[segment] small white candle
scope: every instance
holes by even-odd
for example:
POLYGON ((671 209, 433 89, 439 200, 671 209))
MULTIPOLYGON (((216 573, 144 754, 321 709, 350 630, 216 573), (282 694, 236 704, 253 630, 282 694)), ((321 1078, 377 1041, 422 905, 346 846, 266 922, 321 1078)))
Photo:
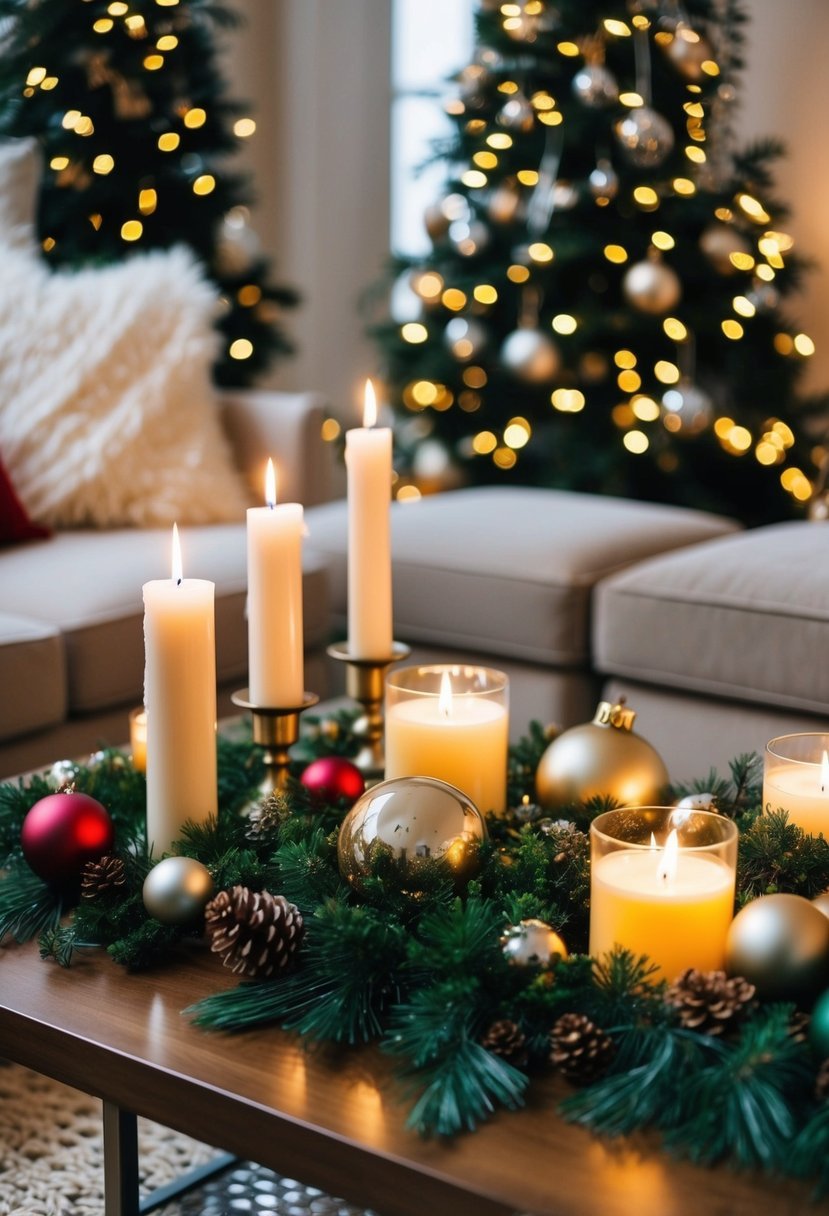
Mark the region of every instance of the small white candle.
POLYGON ((303 507, 295 502, 276 505, 276 481, 273 462, 269 459, 264 496, 268 506, 247 509, 248 642, 249 658, 249 698, 254 705, 285 708, 301 706, 304 694, 302 573, 303 507))
POLYGON ((348 502, 348 649, 353 658, 385 659, 391 656, 393 640, 391 572, 390 508, 392 468, 392 436, 390 428, 376 428, 376 401, 371 381, 367 380, 365 390, 364 426, 346 431, 345 454, 348 502))
POLYGON ((144 583, 145 703, 147 714, 147 838, 156 858, 169 850, 185 821, 203 822, 217 813, 216 688, 214 582, 182 578, 178 531, 174 524, 172 578, 144 583))
POLYGON ((805 833, 817 836, 821 834, 829 840, 829 753, 823 749, 821 762, 794 761, 788 764, 780 762, 771 765, 767 762, 763 788, 763 805, 766 810, 782 809, 787 812, 789 822, 798 825, 805 833))
POLYGON ((418 696, 388 704, 386 712, 386 755, 385 778, 423 776, 436 778, 460 788, 481 812, 504 812, 506 805, 506 781, 508 738, 508 716, 506 706, 491 698, 477 693, 457 695, 453 693, 449 673, 443 672, 440 696, 418 696))

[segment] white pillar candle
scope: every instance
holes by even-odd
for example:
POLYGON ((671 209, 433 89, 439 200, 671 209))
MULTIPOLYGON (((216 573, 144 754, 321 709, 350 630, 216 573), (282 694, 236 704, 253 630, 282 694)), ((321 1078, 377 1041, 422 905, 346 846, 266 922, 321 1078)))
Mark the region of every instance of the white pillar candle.
POLYGON ((273 462, 269 459, 265 491, 267 506, 247 509, 248 642, 249 656, 249 698, 253 705, 288 708, 302 705, 304 693, 302 575, 303 507, 295 502, 276 505, 276 488, 273 462))
POLYGON ((370 379, 365 390, 364 426, 346 431, 345 454, 348 494, 348 649, 353 658, 386 659, 391 655, 393 639, 391 573, 390 507, 392 468, 392 436, 390 428, 376 428, 376 401, 370 379))
MULTIPOLYGON (((488 695, 476 691, 460 694, 453 690, 449 672, 443 671, 440 695, 416 695, 397 700, 391 680, 387 687, 385 754, 385 778, 424 776, 436 778, 460 788, 480 811, 501 813, 505 810, 508 742, 508 713, 506 704, 496 694, 488 695)), ((405 677, 405 670, 393 674, 392 680, 405 677)))
POLYGON ((147 838, 156 859, 169 850, 185 821, 203 822, 217 813, 216 689, 214 582, 182 578, 177 528, 173 529, 173 577, 144 583, 145 701, 147 720, 147 838))

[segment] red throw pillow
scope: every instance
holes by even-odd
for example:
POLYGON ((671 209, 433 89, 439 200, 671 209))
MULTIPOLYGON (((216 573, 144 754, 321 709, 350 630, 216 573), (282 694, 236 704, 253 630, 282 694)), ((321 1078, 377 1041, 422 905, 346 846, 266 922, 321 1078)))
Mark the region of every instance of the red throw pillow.
POLYGON ((0 545, 13 544, 27 540, 44 538, 51 535, 50 529, 31 521, 17 495, 6 470, 0 460, 0 545))

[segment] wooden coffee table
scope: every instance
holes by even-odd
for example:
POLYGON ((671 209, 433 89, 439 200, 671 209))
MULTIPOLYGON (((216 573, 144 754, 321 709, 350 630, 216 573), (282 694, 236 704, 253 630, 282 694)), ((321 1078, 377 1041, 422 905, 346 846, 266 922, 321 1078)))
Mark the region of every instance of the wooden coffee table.
POLYGON ((527 1107, 518 1113, 500 1112, 479 1130, 448 1143, 422 1139, 404 1128, 408 1102, 393 1080, 388 1060, 376 1049, 308 1051, 297 1039, 271 1027, 230 1036, 195 1029, 180 1011, 198 998, 236 982, 202 946, 195 945, 172 964, 148 974, 129 975, 98 950, 78 954, 70 970, 40 960, 35 945, 0 949, 0 1055, 104 1099, 107 1216, 129 1216, 137 1210, 135 1175, 125 1149, 134 1115, 143 1116, 389 1216, 504 1216, 508 1213, 533 1213, 539 1216, 798 1216, 809 1209, 808 1186, 694 1167, 661 1154, 653 1137, 609 1145, 560 1120, 554 1108, 566 1088, 549 1078, 533 1085, 527 1107))

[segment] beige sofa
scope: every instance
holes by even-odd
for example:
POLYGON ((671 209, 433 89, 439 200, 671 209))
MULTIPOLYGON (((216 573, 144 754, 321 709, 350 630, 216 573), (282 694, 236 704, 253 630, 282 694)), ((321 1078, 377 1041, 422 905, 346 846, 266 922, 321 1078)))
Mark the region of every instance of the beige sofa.
MULTIPOLYGON (((48 539, 0 548, 0 777, 124 742, 128 736, 128 711, 141 703, 143 683, 142 583, 164 575, 161 567, 169 554, 169 531, 151 529, 59 531, 48 539)), ((222 419, 239 468, 249 479, 253 503, 262 500, 261 465, 266 453, 278 455, 282 472, 280 499, 316 503, 327 496, 328 453, 320 437, 325 403, 314 393, 237 392, 221 399, 222 419)), ((211 579, 216 583, 217 666, 221 712, 230 712, 229 693, 247 683, 246 576, 245 520, 236 524, 195 527, 186 530, 187 576, 211 579)), ((308 555, 304 563, 304 616, 308 686, 317 689, 326 675, 321 658, 329 627, 328 584, 324 560, 308 555)))

